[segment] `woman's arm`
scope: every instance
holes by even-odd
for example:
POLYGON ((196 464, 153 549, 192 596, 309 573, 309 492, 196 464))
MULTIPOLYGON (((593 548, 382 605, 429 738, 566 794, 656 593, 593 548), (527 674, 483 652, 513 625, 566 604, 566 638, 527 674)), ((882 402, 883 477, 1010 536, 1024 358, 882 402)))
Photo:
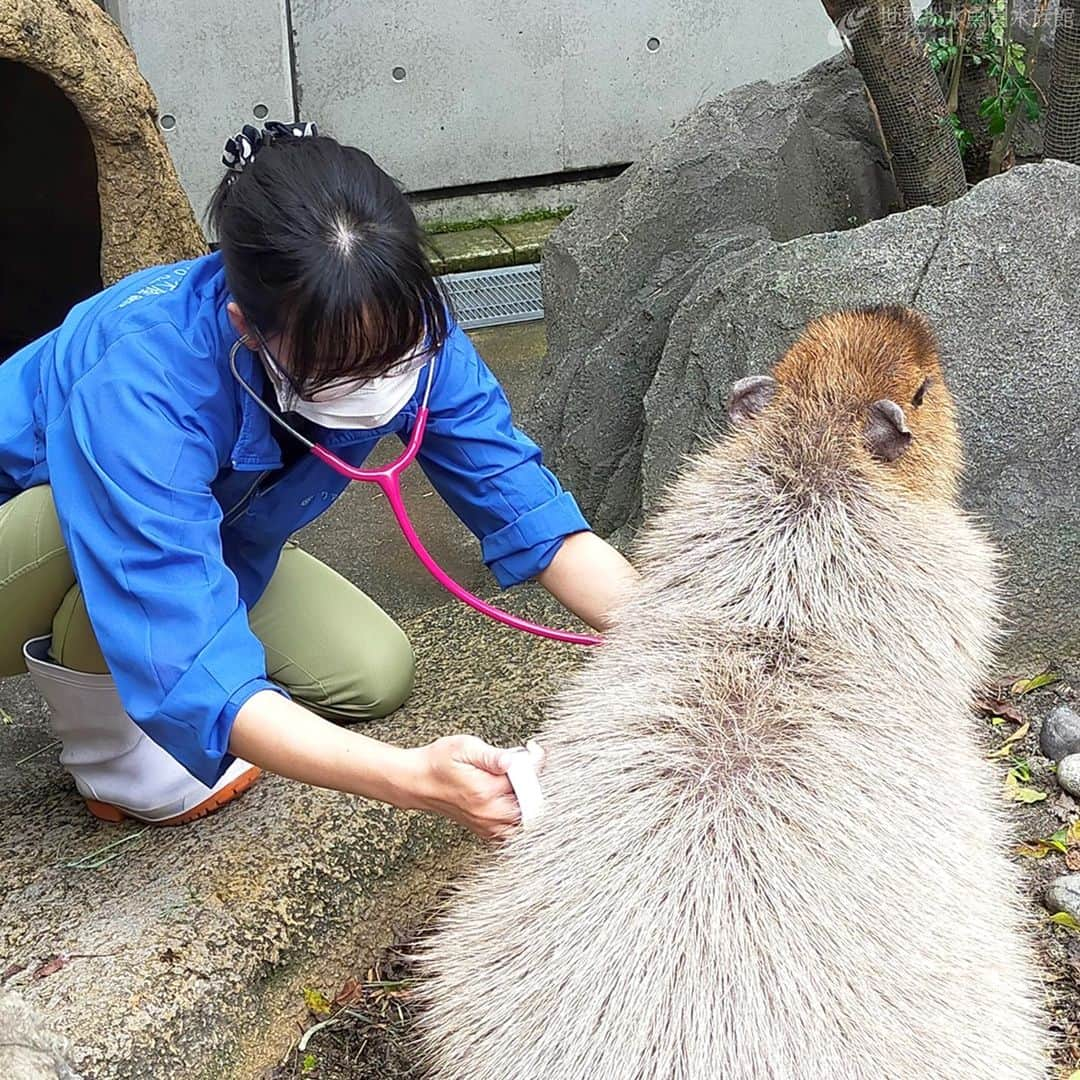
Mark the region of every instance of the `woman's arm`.
POLYGON ((609 628, 611 614, 624 591, 639 579, 638 571, 617 551, 593 532, 579 532, 566 537, 550 564, 538 575, 537 580, 565 607, 601 633, 609 628))
POLYGON ((403 809, 421 809, 445 815, 487 839, 497 838, 520 820, 520 810, 506 774, 511 755, 472 736, 450 736, 418 748, 406 749, 383 743, 328 721, 274 691, 263 691, 253 694, 236 714, 229 741, 230 752, 260 767, 301 782, 375 799, 403 809))

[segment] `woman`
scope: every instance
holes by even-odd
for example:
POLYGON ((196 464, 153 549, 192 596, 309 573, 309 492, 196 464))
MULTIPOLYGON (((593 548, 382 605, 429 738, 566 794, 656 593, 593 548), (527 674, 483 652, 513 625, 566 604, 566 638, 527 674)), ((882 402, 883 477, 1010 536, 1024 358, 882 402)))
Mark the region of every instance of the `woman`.
POLYGON ((57 330, 20 350, 0 370, 0 676, 29 671, 48 702, 65 764, 94 813, 177 825, 235 798, 265 769, 308 783, 445 815, 488 838, 519 820, 506 771, 509 755, 469 735, 444 738, 418 749, 397 749, 340 725, 391 713, 411 689, 413 658, 404 634, 372 601, 287 539, 332 505, 347 483, 276 425, 241 381, 303 433, 357 466, 384 434, 408 435, 430 370, 430 417, 418 460, 435 487, 480 540, 485 561, 503 587, 535 577, 570 610, 600 630, 616 593, 635 572, 620 555, 592 533, 573 499, 543 466, 537 446, 512 425, 506 396, 444 306, 423 255, 415 216, 393 182, 364 153, 317 134, 312 125, 270 125, 261 133, 249 128, 226 145, 227 172, 210 207, 219 253, 135 274, 76 306, 57 330))

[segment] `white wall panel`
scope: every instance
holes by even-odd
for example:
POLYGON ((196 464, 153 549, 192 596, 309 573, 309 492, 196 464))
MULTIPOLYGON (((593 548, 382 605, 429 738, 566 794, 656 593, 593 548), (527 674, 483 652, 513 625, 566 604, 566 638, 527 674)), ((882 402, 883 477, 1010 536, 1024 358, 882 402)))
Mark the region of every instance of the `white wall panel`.
POLYGON ((173 126, 164 133, 194 205, 201 212, 221 172, 219 161, 223 140, 264 105, 270 118, 292 118, 295 84, 299 113, 343 140, 363 147, 411 190, 438 188, 611 165, 633 160, 698 103, 744 81, 792 76, 838 49, 820 3, 798 0, 549 0, 290 0, 237 0, 228 4, 213 0, 104 0, 118 19, 173 126), (291 15, 296 71, 291 70, 287 27, 291 15))
POLYGON ((267 109, 266 118, 292 120, 294 112, 285 9, 281 0, 186 0, 107 0, 106 6, 135 50, 140 67, 155 91, 163 119, 164 134, 182 182, 199 217, 224 170, 220 160, 224 141, 245 123, 258 123, 255 110, 267 109), (167 128, 171 116, 175 126, 167 128))

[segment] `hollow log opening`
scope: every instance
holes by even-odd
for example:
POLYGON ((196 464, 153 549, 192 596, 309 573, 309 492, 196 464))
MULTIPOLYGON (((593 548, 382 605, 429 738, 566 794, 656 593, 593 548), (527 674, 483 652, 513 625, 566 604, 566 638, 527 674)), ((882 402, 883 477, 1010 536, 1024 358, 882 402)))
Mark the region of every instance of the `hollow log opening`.
POLYGON ((92 139, 77 110, 49 77, 21 63, 0 59, 0 142, 3 164, 0 170, 0 361, 58 324, 73 305, 102 288, 100 265, 101 232, 97 168, 92 139))

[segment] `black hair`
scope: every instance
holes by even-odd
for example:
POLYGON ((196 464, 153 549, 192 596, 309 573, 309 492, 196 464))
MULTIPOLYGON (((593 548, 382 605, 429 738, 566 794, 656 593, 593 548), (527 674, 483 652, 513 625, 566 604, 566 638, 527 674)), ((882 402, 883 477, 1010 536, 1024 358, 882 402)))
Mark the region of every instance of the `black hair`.
POLYGON ((365 152, 320 135, 269 139, 241 172, 228 172, 213 195, 207 216, 222 253, 228 287, 248 321, 263 338, 281 334, 289 350, 287 375, 297 393, 304 397, 339 381, 378 377, 420 344, 433 354, 448 337, 451 317, 421 246, 421 232, 412 209, 396 183, 365 152))

